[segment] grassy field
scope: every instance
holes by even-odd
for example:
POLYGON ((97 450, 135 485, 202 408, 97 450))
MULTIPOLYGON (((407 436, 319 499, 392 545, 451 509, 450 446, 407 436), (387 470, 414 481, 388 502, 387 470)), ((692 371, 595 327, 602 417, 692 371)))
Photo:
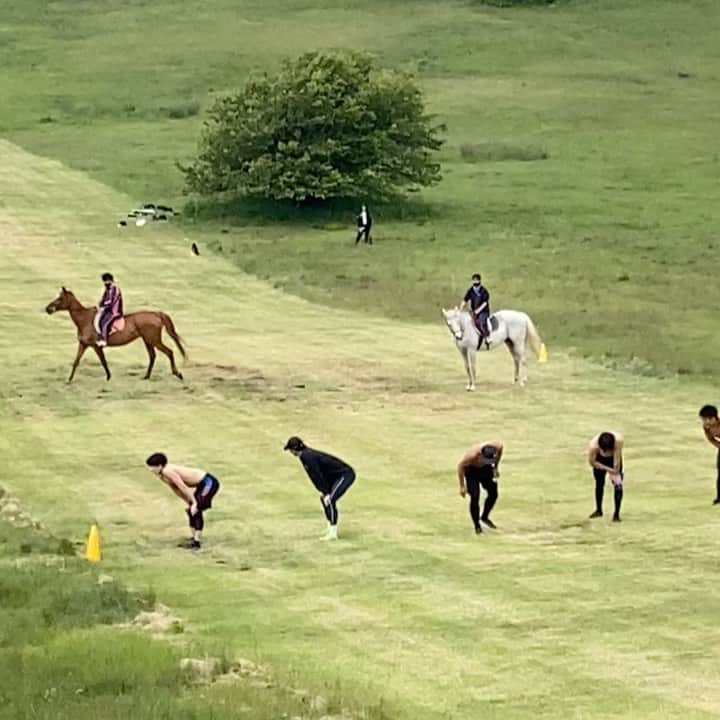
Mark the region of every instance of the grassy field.
MULTIPOLYGON (((34 617, 52 598, 42 594, 17 624, 22 585, 20 544, 45 541, 0 539, 0 717, 88 718, 97 716, 220 718, 340 715, 398 720, 662 718, 690 720, 720 716, 715 553, 720 536, 713 506, 714 457, 697 424, 697 408, 716 399, 712 372, 720 345, 708 316, 720 299, 712 273, 717 237, 717 4, 709 2, 579 2, 519 11, 486 9, 475 3, 281 2, 211 2, 200 8, 169 1, 14 3, 0 1, 0 412, 1 484, 55 536, 81 542, 93 520, 100 522, 106 555, 101 566, 136 598, 155 596, 180 618, 185 632, 171 641, 127 640, 88 604, 87 631, 73 626, 39 637, 34 617), (206 104, 257 69, 273 69, 282 56, 321 46, 352 46, 376 50, 386 64, 417 71, 433 111, 448 123, 444 183, 405 206, 379 209, 376 246, 351 248, 351 217, 336 212, 260 218, 247 207, 188 207, 181 225, 118 230, 114 222, 139 201, 180 202, 181 183, 172 161, 191 156, 206 104), (152 382, 142 382, 146 355, 140 345, 108 353, 114 380, 107 385, 95 358, 87 356, 72 387, 65 384, 76 345, 70 319, 42 312, 64 283, 86 303, 97 302, 104 269, 119 277, 128 308, 161 308, 171 314, 190 351, 181 384, 159 357, 152 382), (470 272, 481 268, 497 305, 530 311, 547 341, 551 362, 530 367, 529 387, 514 389, 510 356, 497 352, 480 359, 481 392, 468 396, 461 364, 435 307, 456 302, 470 272), (155 449, 218 474, 223 487, 208 520, 206 549, 191 557, 175 546, 186 533, 182 506, 146 470, 143 459, 155 449), (490 435, 508 446, 495 519, 501 530, 476 539, 456 487, 454 466, 467 446, 490 435), (280 449, 294 433, 351 461, 360 477, 341 504, 341 542, 327 547, 316 540, 325 525, 318 501, 298 462, 280 449), (622 525, 586 520, 593 504, 586 440, 607 427, 627 435, 626 503, 622 525), (184 654, 250 659, 271 669, 273 688, 207 688, 170 675, 184 654), (69 665, 81 661, 94 668, 93 692, 76 694, 69 665), (466 161, 472 156, 532 154, 541 149, 547 160, 466 161), (328 708, 291 700, 289 687, 330 699, 328 708), (40 681, 54 671, 60 693, 49 704, 40 681), (17 681, 18 657, 37 668, 25 687, 17 681), (157 670, 145 677, 130 672, 135 657, 157 670), (108 654, 121 658, 113 675, 108 654)), ((94 577, 73 560, 68 583, 81 591, 94 577)), ((52 553, 45 545, 33 552, 41 568, 52 553)), ((51 584, 45 567, 30 587, 51 584)))
POLYGON ((380 320, 294 300, 293 322, 287 322, 285 294, 237 271, 221 256, 191 256, 186 239, 170 227, 118 241, 106 218, 130 199, 63 166, 2 143, 3 252, 0 352, 5 360, 0 433, 5 469, 2 480, 36 516, 58 534, 79 541, 94 518, 102 527, 106 551, 103 569, 139 590, 150 589, 187 624, 187 634, 212 654, 249 657, 272 666, 284 682, 341 697, 349 707, 366 708, 382 698, 388 718, 715 717, 718 709, 715 550, 719 537, 712 500, 712 454, 696 425, 695 413, 712 389, 687 380, 660 380, 606 370, 552 350, 550 365, 532 367, 528 389, 512 390, 510 359, 500 352, 482 358, 483 393, 466 395, 460 362, 444 328, 380 320), (63 282, 88 301, 97 296, 96 268, 108 265, 134 282, 127 304, 169 310, 191 351, 184 384, 173 379, 162 362, 150 384, 140 381, 145 361, 140 346, 109 353, 114 379, 106 385, 96 361, 86 361, 74 386, 64 385, 74 346, 69 318, 47 317, 41 310, 63 282), (161 448, 181 460, 206 466, 220 477, 224 487, 208 517, 208 549, 196 558, 174 547, 184 533, 182 508, 142 466, 146 453, 161 448), (507 455, 496 519, 502 531, 476 539, 456 489, 454 465, 466 446, 489 433, 506 441, 507 455), (360 478, 343 502, 342 543, 327 547, 316 540, 324 525, 319 505, 297 461, 280 451, 287 434, 295 433, 352 461, 360 478), (603 427, 622 429, 628 437, 626 521, 620 526, 584 520, 592 507, 592 481, 584 458, 587 437, 603 427))
POLYGON ((178 717, 204 720, 223 716, 248 717, 270 720, 290 716, 321 717, 337 700, 331 696, 322 707, 318 699, 295 688, 273 686, 266 669, 246 659, 194 657, 183 657, 197 648, 192 638, 186 640, 182 623, 156 604, 152 593, 129 592, 121 583, 76 557, 72 543, 39 528, 18 527, 14 498, 0 495, 0 597, 3 603, 0 612, 0 717, 15 720, 81 720, 101 717, 107 720, 135 717, 169 720, 178 717))
POLYGON ((534 9, 496 10, 471 2, 355 2, 241 2, 214 0, 200 9, 169 0, 118 2, 110 11, 95 2, 3 2, 0 133, 33 151, 56 158, 131 195, 132 201, 179 201, 182 181, 173 161, 191 158, 206 106, 217 96, 241 85, 250 71, 273 70, 281 57, 320 47, 365 47, 377 53, 383 63, 415 72, 426 90, 429 107, 449 126, 442 156, 446 181, 421 196, 421 209, 377 208, 377 244, 372 253, 351 254, 352 213, 300 217, 270 224, 235 206, 227 219, 216 219, 222 207, 204 213, 203 236, 248 272, 311 300, 424 322, 434 319, 437 304, 457 302, 474 268, 483 271, 496 305, 530 310, 556 344, 648 373, 711 374, 720 348, 717 333, 708 332, 707 315, 720 301, 718 284, 707 280, 707 269, 716 259, 720 217, 716 200, 718 106, 715 99, 720 57, 715 29, 720 21, 720 6, 713 0, 634 2, 619 0, 562 2, 534 9), (540 148, 548 159, 526 162, 511 160, 540 148), (498 160, 467 162, 488 155, 498 160))

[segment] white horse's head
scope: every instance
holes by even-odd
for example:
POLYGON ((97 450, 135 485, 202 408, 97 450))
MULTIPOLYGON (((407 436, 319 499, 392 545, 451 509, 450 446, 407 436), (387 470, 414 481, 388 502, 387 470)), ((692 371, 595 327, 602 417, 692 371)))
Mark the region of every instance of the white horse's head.
POLYGON ((460 310, 457 307, 451 310, 441 309, 447 326, 457 342, 462 341, 465 331, 460 310))

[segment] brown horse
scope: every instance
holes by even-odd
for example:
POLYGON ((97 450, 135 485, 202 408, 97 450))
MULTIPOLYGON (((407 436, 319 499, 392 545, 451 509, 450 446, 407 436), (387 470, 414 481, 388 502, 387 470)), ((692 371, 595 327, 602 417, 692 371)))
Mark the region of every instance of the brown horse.
MULTIPOLYGON (((149 357, 149 365, 144 378, 149 380, 155 361, 157 348, 169 358, 173 374, 180 379, 184 378, 176 367, 173 351, 162 342, 162 328, 166 329, 185 359, 186 355, 180 338, 177 334, 173 322, 167 314, 157 311, 139 311, 124 316, 125 324, 122 329, 110 335, 108 339, 108 346, 122 346, 142 337, 149 357)), ((94 321, 97 311, 97 307, 85 307, 80 303, 72 292, 62 287, 59 296, 46 307, 46 312, 51 315, 57 311, 67 310, 77 328, 78 347, 68 383, 72 382, 80 360, 88 347, 92 347, 98 356, 106 374, 106 379, 110 380, 111 376, 102 347, 98 346, 98 336, 94 326, 94 321)))

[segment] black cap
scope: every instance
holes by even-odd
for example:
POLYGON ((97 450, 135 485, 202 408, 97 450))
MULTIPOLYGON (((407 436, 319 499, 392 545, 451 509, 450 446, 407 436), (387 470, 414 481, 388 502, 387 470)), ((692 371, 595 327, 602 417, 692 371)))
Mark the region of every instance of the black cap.
POLYGON ((483 457, 489 459, 493 459, 497 456, 498 452, 497 448, 491 445, 487 445, 482 448, 481 453, 483 457))
POLYGON ((291 436, 287 441, 284 447, 284 450, 288 450, 296 452, 301 451, 305 449, 305 445, 301 438, 295 436, 291 436))

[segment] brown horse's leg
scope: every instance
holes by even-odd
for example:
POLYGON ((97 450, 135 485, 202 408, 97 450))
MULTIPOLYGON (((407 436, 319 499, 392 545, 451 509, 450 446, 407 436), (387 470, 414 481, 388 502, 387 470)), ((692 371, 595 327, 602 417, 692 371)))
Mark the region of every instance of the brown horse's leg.
POLYGON ((111 378, 111 374, 108 367, 104 353, 103 349, 97 345, 93 345, 93 349, 94 349, 105 371, 106 375, 106 379, 108 382, 111 378))
POLYGON ((79 341, 77 351, 75 359, 72 366, 71 373, 67 382, 70 383, 72 382, 77 368, 81 359, 88 346, 80 342, 79 341))
POLYGON ((174 358, 174 354, 170 348, 165 345, 161 342, 156 342, 156 348, 163 353, 169 358, 171 366, 172 371, 175 376, 182 380, 184 378, 178 369, 177 369, 174 358))
POLYGON ((149 358, 149 365, 144 379, 150 379, 152 370, 155 362, 156 356, 155 348, 149 342, 145 341, 145 345, 149 358))

